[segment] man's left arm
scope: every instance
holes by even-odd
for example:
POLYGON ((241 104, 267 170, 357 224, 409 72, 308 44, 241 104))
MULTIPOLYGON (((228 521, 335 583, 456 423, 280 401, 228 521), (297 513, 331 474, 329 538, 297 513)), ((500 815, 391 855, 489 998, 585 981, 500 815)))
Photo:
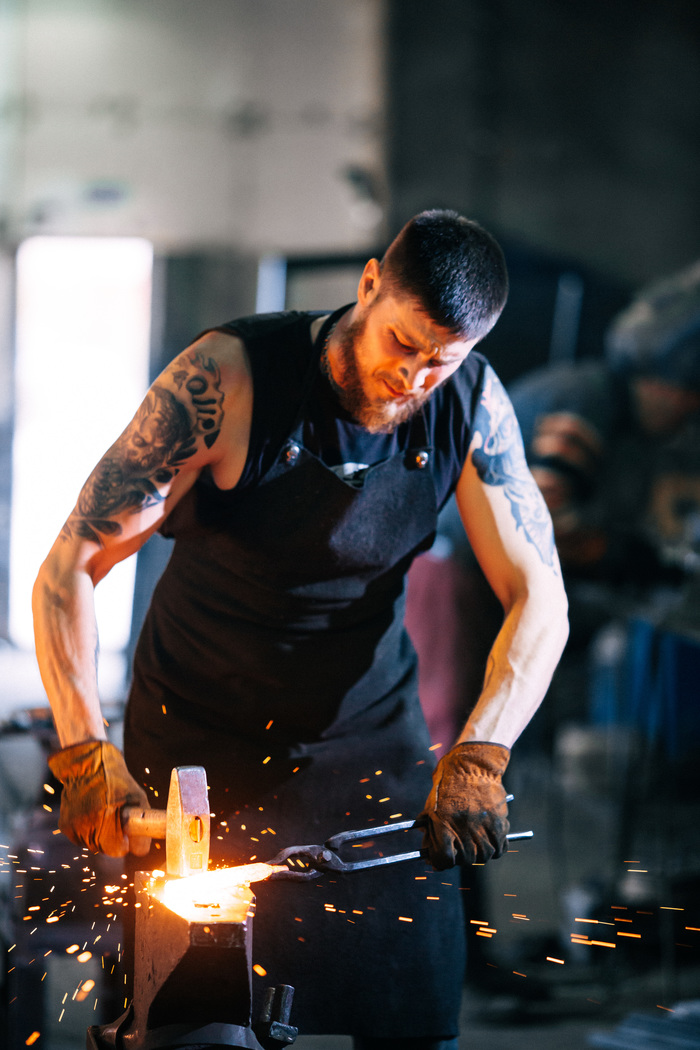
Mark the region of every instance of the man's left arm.
POLYGON ((489 368, 474 416, 469 451, 456 490, 457 504, 472 548, 504 611, 504 620, 489 656, 482 692, 454 747, 441 759, 435 772, 433 788, 422 817, 430 859, 438 869, 460 862, 484 861, 501 855, 506 850, 507 808, 501 778, 510 757, 510 748, 535 713, 546 692, 568 636, 567 603, 549 513, 540 492, 527 467, 519 428, 510 400, 493 370, 489 368))

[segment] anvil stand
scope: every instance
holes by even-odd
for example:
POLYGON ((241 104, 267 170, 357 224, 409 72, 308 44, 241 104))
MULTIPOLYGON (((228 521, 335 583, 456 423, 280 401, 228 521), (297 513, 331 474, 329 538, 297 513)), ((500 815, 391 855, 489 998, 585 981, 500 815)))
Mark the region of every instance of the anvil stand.
POLYGON ((210 1047, 237 1047, 249 1050, 275 1050, 295 1042, 298 1030, 288 1024, 294 988, 284 985, 268 988, 259 1021, 252 1025, 252 919, 249 913, 239 921, 217 920, 191 921, 170 910, 149 892, 151 872, 138 872, 135 883, 137 898, 134 998, 123 1015, 113 1023, 87 1029, 87 1050, 203 1050, 210 1047))

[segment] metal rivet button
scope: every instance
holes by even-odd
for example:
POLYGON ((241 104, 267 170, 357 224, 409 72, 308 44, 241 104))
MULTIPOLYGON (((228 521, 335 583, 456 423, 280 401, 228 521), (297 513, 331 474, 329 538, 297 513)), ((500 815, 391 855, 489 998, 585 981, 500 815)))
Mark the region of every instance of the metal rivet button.
POLYGON ((415 462, 418 469, 423 469, 428 465, 430 458, 430 454, 426 451, 421 451, 416 454, 415 458, 415 462))
POLYGON ((284 451, 284 458, 287 463, 290 464, 294 463, 300 454, 300 446, 294 442, 290 442, 286 447, 284 451))

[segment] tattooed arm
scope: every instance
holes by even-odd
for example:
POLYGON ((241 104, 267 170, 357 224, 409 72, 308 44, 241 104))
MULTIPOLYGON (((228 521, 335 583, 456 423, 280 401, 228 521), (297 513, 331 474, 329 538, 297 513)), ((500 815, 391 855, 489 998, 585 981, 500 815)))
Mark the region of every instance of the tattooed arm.
POLYGON ((97 689, 97 634, 92 590, 116 563, 138 550, 163 521, 207 464, 222 487, 231 487, 239 478, 247 450, 252 394, 246 355, 240 340, 214 332, 197 341, 166 368, 151 387, 131 422, 96 466, 81 491, 75 507, 40 570, 33 593, 37 658, 62 746, 106 738, 97 689))
POLYGON ((470 449, 457 489, 457 503, 470 543, 490 584, 503 607, 505 618, 489 657, 484 685, 479 699, 458 740, 493 741, 510 747, 526 726, 544 696, 568 634, 567 605, 549 514, 540 492, 527 467, 520 432, 510 401, 496 374, 488 367, 483 390, 474 416, 470 449))

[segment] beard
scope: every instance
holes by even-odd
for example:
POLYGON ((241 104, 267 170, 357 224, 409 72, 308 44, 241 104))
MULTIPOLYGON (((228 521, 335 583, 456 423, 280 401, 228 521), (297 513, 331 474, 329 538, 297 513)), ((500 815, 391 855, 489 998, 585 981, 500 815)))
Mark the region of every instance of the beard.
MULTIPOLYGON (((428 399, 429 394, 413 395, 399 399, 370 398, 365 391, 357 352, 366 328, 366 318, 362 318, 350 324, 346 330, 338 336, 336 361, 339 374, 337 382, 333 376, 324 353, 322 360, 323 367, 343 408, 370 433, 391 433, 399 426, 414 416, 428 399)), ((390 385, 397 386, 389 374, 379 370, 376 377, 386 380, 390 385)))

